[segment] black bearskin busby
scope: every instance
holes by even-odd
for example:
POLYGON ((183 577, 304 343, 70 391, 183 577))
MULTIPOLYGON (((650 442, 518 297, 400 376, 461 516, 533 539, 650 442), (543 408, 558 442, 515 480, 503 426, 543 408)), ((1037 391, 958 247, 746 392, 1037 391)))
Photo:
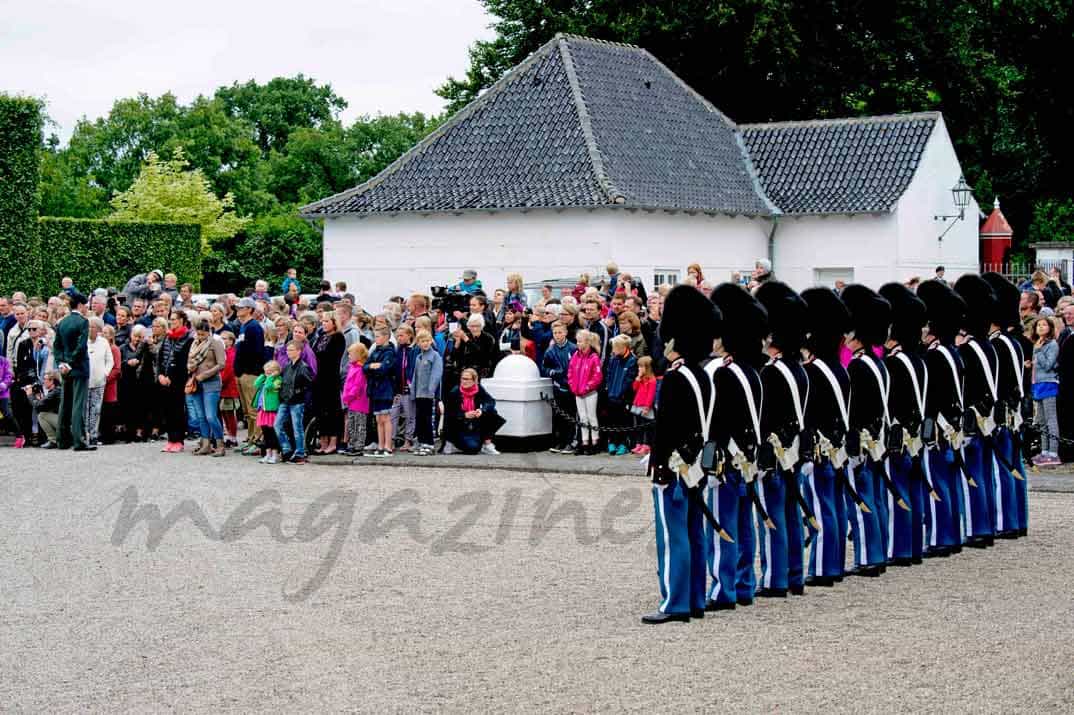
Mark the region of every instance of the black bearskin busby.
POLYGON ((963 298, 967 307, 964 325, 967 331, 975 337, 986 338, 988 334, 991 322, 995 319, 998 306, 996 296, 989 283, 980 276, 975 274, 964 274, 954 283, 954 291, 963 298))
POLYGON ((826 361, 837 360, 840 347, 843 343, 845 333, 851 331, 851 320, 849 311, 837 293, 827 288, 816 287, 805 290, 801 295, 807 307, 806 329, 808 334, 805 344, 808 349, 819 358, 826 361))
POLYGON ((916 296, 926 304, 926 314, 929 332, 939 339, 941 343, 950 344, 954 339, 963 323, 966 310, 965 300, 946 284, 934 279, 923 281, 918 287, 916 296))
POLYGON ((723 326, 722 341, 724 349, 733 356, 750 364, 763 364, 764 360, 762 350, 764 338, 769 334, 767 312, 762 304, 741 286, 733 283, 722 283, 711 292, 711 300, 719 309, 723 316, 723 326))
POLYGON ((891 326, 890 333, 891 337, 902 345, 905 350, 912 351, 918 349, 921 343, 922 335, 921 331, 927 321, 927 309, 923 301, 914 294, 911 290, 901 283, 893 282, 884 285, 879 290, 879 294, 888 301, 891 307, 891 326))
POLYGON ((659 331, 661 339, 666 346, 674 341, 673 350, 685 359, 687 363, 696 364, 711 354, 714 340, 721 335, 722 316, 718 307, 711 302, 695 287, 680 285, 671 290, 665 300, 659 331))
POLYGON ((981 276, 993 290, 996 297, 996 310, 992 321, 1003 328, 1015 327, 1020 325, 1019 303, 1020 299, 1020 292, 1017 286, 998 273, 988 271, 981 276))
POLYGON ((851 326, 855 337, 865 346, 874 346, 883 344, 887 339, 892 308, 888 302, 869 287, 859 284, 853 284, 844 289, 841 296, 851 315, 851 326))
POLYGON ((754 296, 764 307, 768 313, 769 327, 772 343, 791 359, 797 360, 805 338, 807 323, 807 306, 800 296, 784 283, 777 281, 764 282, 755 292, 754 296))

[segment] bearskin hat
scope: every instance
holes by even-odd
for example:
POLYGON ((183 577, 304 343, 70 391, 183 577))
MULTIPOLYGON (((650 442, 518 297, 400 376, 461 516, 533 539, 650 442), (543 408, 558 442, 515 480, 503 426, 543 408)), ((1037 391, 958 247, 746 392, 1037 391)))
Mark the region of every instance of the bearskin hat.
POLYGON ((770 281, 764 283, 755 290, 754 296, 765 308, 768 314, 772 343, 785 353, 797 353, 801 348, 805 338, 807 319, 807 306, 799 295, 784 283, 777 281, 770 281))
POLYGON ((929 332, 934 335, 943 343, 951 343, 963 324, 966 308, 966 304, 962 297, 946 284, 933 278, 922 282, 917 288, 917 297, 926 304, 926 314, 929 332))
POLYGON ((695 363, 707 357, 712 351, 714 339, 721 334, 722 317, 719 309, 693 286, 681 285, 672 289, 666 297, 659 327, 659 334, 665 345, 674 340, 674 350, 689 363, 695 363))
POLYGON ((841 296, 851 315, 851 326, 855 336, 863 345, 870 346, 880 345, 887 339, 891 315, 891 307, 887 300, 868 287, 861 284, 855 284, 845 287, 841 296))
POLYGON ((805 344, 815 355, 825 360, 836 359, 844 338, 845 333, 851 330, 851 320, 849 311, 837 293, 829 288, 815 287, 803 291, 801 297, 807 305, 806 329, 808 334, 805 344))
POLYGON ((964 274, 955 283, 953 287, 956 293, 962 297, 967 307, 964 325, 967 331, 973 336, 983 338, 987 336, 991 322, 995 319, 998 308, 998 302, 995 294, 988 282, 978 275, 974 274, 964 274))
POLYGON ((901 283, 893 282, 884 285, 879 290, 879 294, 888 301, 891 306, 891 323, 890 336, 911 351, 921 344, 921 330, 927 321, 927 309, 924 303, 911 290, 901 283))
POLYGON ((996 297, 996 310, 993 322, 1002 327, 1008 328, 1020 325, 1020 317, 1018 308, 1020 297, 1020 292, 1017 286, 998 273, 988 271, 981 276, 993 290, 996 297))
POLYGON ((725 350, 733 356, 753 362, 760 355, 763 341, 768 334, 768 315, 763 305, 752 295, 741 286, 733 283, 722 283, 711 292, 711 300, 719 309, 723 316, 723 328, 722 341, 725 350))

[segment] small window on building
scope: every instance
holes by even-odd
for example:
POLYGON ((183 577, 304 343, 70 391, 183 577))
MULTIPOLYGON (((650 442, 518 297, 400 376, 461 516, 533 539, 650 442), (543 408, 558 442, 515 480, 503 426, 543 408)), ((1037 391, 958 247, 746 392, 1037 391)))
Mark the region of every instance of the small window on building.
POLYGON ((663 284, 676 285, 679 283, 679 277, 680 273, 678 269, 656 269, 653 276, 653 289, 663 284))
POLYGON ((823 268, 814 268, 814 285, 831 288, 835 286, 838 280, 848 285, 854 282, 854 269, 850 267, 837 268, 833 267, 827 267, 823 268))

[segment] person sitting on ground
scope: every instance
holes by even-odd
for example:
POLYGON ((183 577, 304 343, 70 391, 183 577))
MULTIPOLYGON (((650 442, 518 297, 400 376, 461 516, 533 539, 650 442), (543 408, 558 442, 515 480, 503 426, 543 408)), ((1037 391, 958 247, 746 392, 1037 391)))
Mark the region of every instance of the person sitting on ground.
POLYGON ((468 367, 461 372, 459 385, 451 390, 444 400, 444 454, 454 453, 496 455, 500 454, 491 441, 493 437, 506 421, 495 411, 496 401, 481 387, 477 371, 468 367))
POLYGON ((45 374, 41 386, 27 386, 25 388, 38 422, 47 440, 40 446, 45 449, 55 449, 59 423, 59 413, 62 390, 59 373, 51 370, 45 374))

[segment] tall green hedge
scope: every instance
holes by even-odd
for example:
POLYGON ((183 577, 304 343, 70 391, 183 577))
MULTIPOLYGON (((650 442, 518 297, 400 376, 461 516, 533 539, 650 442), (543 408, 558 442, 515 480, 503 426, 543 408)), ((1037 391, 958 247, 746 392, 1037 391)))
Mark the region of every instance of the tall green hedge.
POLYGON ((42 142, 42 106, 38 100, 12 96, 0 93, 0 293, 18 289, 36 281, 34 264, 26 259, 20 248, 33 241, 36 225, 38 193, 39 148, 42 142))
POLYGON ((175 273, 181 282, 200 283, 202 264, 200 227, 196 224, 109 221, 105 220, 43 217, 38 220, 38 270, 34 291, 42 295, 54 294, 59 291, 61 277, 70 276, 80 290, 85 291, 98 287, 115 287, 121 290, 130 276, 156 269, 175 273))

